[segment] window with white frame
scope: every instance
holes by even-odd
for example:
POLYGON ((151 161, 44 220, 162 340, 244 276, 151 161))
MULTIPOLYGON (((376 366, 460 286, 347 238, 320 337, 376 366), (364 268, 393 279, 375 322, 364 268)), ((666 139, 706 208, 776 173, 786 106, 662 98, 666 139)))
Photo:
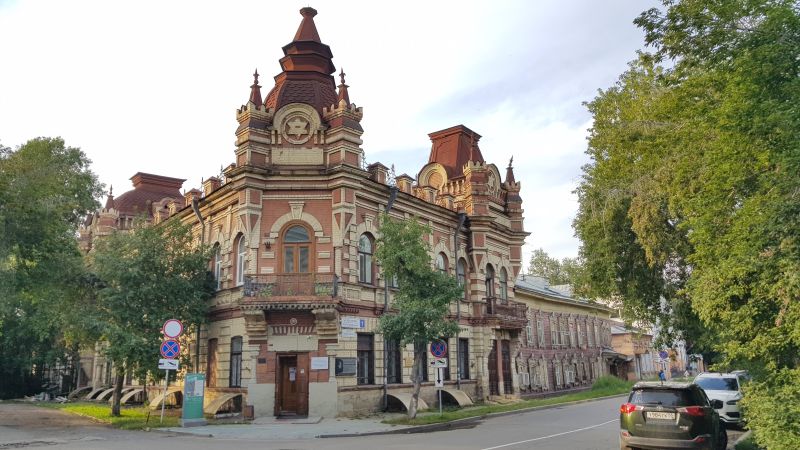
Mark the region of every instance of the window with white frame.
POLYGON ((499 276, 500 277, 499 281, 500 285, 500 299, 505 302, 508 298, 508 279, 507 272, 505 268, 501 268, 499 276))
POLYGON ((534 343, 534 339, 533 328, 531 322, 529 321, 526 327, 526 332, 527 342, 528 346, 532 346, 534 343))
POLYGON ((214 279, 216 283, 216 288, 217 290, 221 289, 221 285, 222 279, 221 275, 222 269, 222 258, 220 246, 218 243, 214 248, 214 266, 213 271, 214 275, 214 279))
POLYGON ((544 332, 543 319, 539 316, 536 321, 537 326, 537 330, 538 340, 539 347, 545 347, 545 337, 544 332))
POLYGON ((436 255, 436 269, 439 271, 443 273, 447 273, 448 272, 447 267, 447 259, 443 252, 436 255))
POLYGON ((244 282, 245 264, 246 253, 246 249, 244 235, 240 235, 238 239, 237 248, 237 263, 236 284, 241 286, 244 282))
POLYGON ((359 239, 358 251, 359 271, 359 282, 363 283, 372 284, 373 282, 373 254, 371 237, 365 233, 359 239))

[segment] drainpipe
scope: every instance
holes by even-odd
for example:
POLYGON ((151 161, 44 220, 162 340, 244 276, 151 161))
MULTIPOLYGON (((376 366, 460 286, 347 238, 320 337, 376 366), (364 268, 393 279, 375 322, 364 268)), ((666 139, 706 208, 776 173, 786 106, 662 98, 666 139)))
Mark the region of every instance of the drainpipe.
MULTIPOLYGON (((384 411, 388 410, 388 342, 384 334, 383 345, 383 407, 384 411)), ((398 194, 398 189, 396 185, 390 187, 389 196, 385 210, 385 215, 389 213, 398 194)), ((387 314, 389 306, 388 298, 389 290, 388 280, 386 276, 384 276, 384 307, 383 314, 387 314)))
MULTIPOLYGON (((201 225, 201 247, 205 246, 205 223, 199 208, 199 202, 197 197, 192 197, 192 208, 201 225)), ((195 373, 199 373, 200 364, 199 362, 200 354, 199 356, 200 340, 200 324, 197 324, 196 340, 195 359, 194 370, 195 368, 195 373)))
MULTIPOLYGON (((461 390, 460 357, 460 341, 459 337, 460 333, 460 317, 461 319, 460 305, 461 299, 457 299, 457 322, 459 329, 456 334, 456 348, 457 352, 456 357, 456 367, 457 389, 461 390)), ((456 266, 456 274, 458 277, 458 270, 459 260, 458 256, 459 242, 459 234, 463 226, 466 219, 466 213, 460 212, 458 215, 458 225, 454 234, 454 251, 456 266)), ((464 270, 465 286, 462 288, 466 289, 466 264, 464 270)))

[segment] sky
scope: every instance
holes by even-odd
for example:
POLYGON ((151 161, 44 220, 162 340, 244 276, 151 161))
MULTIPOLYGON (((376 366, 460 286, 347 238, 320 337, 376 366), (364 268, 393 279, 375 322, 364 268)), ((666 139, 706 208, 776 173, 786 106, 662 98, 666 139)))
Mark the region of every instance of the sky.
POLYGON ((0 0, 0 144, 14 148, 37 136, 62 136, 68 145, 81 148, 93 162, 92 169, 117 195, 131 188, 130 176, 139 171, 187 179, 183 189, 200 188, 201 179, 214 175, 234 160, 235 110, 247 101, 254 68, 261 74, 262 93, 266 95, 280 69, 281 47, 291 41, 301 19, 299 8, 310 5, 319 11, 314 21, 323 42, 331 46, 337 71, 344 67, 351 101, 364 108, 364 149, 367 163, 379 161, 415 177, 430 153, 429 133, 462 123, 483 136, 479 145, 486 161, 497 165, 502 175, 513 155, 516 179, 521 182, 526 231, 531 232, 523 252, 526 264, 533 249, 542 248, 555 258, 576 257, 580 243, 571 226, 579 205, 573 191, 580 180, 591 117, 583 104, 614 83, 643 46, 643 34, 631 21, 657 2, 648 0, 424 1, 378 2, 356 1, 164 1, 0 0))

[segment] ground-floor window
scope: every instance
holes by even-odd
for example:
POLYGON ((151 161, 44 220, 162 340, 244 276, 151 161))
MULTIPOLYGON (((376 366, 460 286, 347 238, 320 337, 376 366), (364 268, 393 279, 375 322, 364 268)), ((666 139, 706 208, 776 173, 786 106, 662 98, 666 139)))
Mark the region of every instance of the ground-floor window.
POLYGON ((417 374, 417 379, 422 382, 428 382, 428 348, 427 344, 424 343, 420 344, 415 344, 415 358, 417 353, 421 353, 421 359, 417 374))
POLYGON ((373 335, 358 333, 357 338, 357 384, 362 385, 369 385, 374 384, 374 354, 373 335))
POLYGON ((460 376, 462 380, 470 379, 469 360, 469 340, 466 338, 460 338, 459 341, 458 358, 457 356, 460 376))
POLYGON ((229 387, 241 387, 242 362, 242 336, 237 336, 232 338, 231 339, 230 366, 229 387))
POLYGON ((402 383, 402 354, 399 341, 388 340, 387 343, 387 383, 392 384, 397 384, 402 383))

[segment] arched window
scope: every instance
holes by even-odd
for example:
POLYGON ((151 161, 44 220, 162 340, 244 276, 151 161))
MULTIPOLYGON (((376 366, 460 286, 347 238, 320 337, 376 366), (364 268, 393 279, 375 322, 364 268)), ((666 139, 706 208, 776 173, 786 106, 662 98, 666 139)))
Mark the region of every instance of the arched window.
POLYGON ((508 285, 507 272, 505 268, 501 268, 499 281, 500 283, 500 296, 501 300, 506 301, 508 298, 508 285))
POLYGON ((486 277, 485 281, 486 295, 487 298, 495 298, 495 273, 493 267, 490 265, 486 265, 486 277))
POLYGON ((282 243, 283 251, 283 273, 308 273, 310 264, 309 261, 311 252, 310 251, 311 243, 307 229, 300 225, 293 225, 286 230, 284 234, 282 243))
POLYGON ((456 270, 457 272, 457 280, 459 284, 462 288, 464 292, 462 294, 462 298, 466 298, 466 293, 467 289, 466 282, 466 263, 463 259, 459 259, 456 270))
POLYGON ((213 270, 214 278, 216 282, 216 288, 217 290, 221 289, 221 280, 222 258, 220 246, 221 245, 217 244, 214 246, 213 259, 213 270))
POLYGON ((448 271, 447 263, 447 259, 444 253, 439 253, 436 258, 436 269, 440 271, 440 272, 447 273, 448 271))
POLYGON ((359 239, 358 251, 359 271, 359 282, 371 284, 373 283, 373 248, 371 236, 365 233, 359 239))
POLYGON ((240 234, 238 238, 237 244, 236 249, 237 247, 236 274, 236 284, 241 286, 244 282, 245 262, 246 253, 246 249, 244 235, 240 234))

